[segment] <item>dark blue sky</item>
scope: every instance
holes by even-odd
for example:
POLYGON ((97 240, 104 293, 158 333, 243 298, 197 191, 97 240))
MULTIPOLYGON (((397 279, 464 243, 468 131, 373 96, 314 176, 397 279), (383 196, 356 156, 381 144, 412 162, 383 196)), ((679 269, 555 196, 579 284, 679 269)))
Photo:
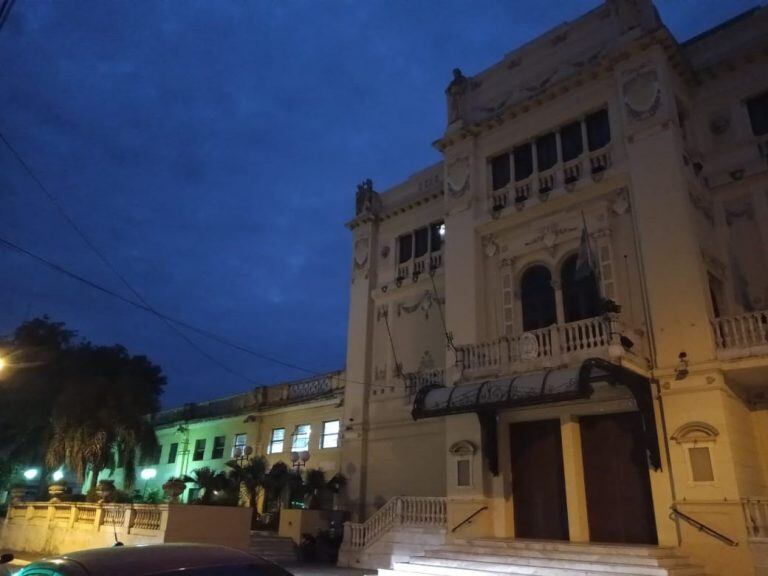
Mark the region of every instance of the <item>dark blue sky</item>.
MULTIPOLYGON (((0 129, 89 237, 158 310, 219 333, 259 351, 320 372, 344 366, 351 239, 343 225, 352 215, 355 184, 369 176, 380 191, 440 158, 430 144, 444 129, 444 88, 455 65, 471 75, 492 64, 516 46, 600 4, 595 0, 506 0, 208 1, 18 0, 0 36, 0 129)), ((24 319, 48 313, 97 343, 119 343, 160 363, 169 377, 165 406, 233 393, 250 386, 195 352, 158 319, 87 288, 0 247, 0 334, 9 332, 24 319)), ((0 144, 0 234, 128 297, 132 296, 86 247, 7 151, 0 144)), ((662 17, 679 39, 688 38, 756 4, 755 0, 665 0, 658 4, 662 17)), ((300 377, 304 374, 266 362, 192 335, 210 353, 259 384, 300 377)))

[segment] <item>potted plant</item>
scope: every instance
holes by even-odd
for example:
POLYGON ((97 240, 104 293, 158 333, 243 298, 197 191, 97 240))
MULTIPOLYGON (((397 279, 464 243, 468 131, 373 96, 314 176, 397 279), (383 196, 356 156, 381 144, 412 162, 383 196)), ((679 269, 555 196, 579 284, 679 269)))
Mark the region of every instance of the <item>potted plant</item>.
POLYGON ((162 488, 170 503, 179 503, 179 498, 183 493, 186 487, 185 479, 181 478, 172 477, 163 484, 162 488))
POLYGON ((114 480, 103 479, 98 481, 96 488, 96 494, 100 502, 109 502, 112 498, 116 491, 114 480))

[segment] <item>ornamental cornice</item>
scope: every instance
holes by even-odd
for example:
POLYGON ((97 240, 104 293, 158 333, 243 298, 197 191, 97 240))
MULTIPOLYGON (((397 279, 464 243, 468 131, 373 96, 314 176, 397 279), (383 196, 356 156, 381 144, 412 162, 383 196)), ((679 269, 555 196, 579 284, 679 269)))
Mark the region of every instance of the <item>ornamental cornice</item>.
POLYGON ((500 107, 497 113, 491 117, 457 130, 453 130, 434 142, 433 146, 442 152, 456 143, 492 130, 511 120, 562 96, 587 83, 609 76, 618 64, 655 46, 660 46, 668 57, 672 68, 689 84, 695 84, 696 80, 695 75, 681 51, 680 46, 668 30, 664 27, 630 42, 605 55, 600 54, 577 74, 545 88, 530 98, 500 107))

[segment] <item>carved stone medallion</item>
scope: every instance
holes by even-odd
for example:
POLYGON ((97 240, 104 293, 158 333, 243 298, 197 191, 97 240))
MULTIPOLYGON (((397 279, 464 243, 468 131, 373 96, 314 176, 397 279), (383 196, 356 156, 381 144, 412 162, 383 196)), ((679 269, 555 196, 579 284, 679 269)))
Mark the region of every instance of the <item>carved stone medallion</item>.
POLYGON ((524 360, 531 360, 537 358, 539 353, 539 346, 536 337, 530 333, 524 333, 520 336, 519 343, 520 358, 524 360))
POLYGON ((636 121, 642 121, 655 115, 659 108, 661 101, 661 91, 656 70, 645 70, 639 72, 624 83, 622 91, 626 110, 629 117, 636 121))
POLYGON ((463 196, 469 187, 469 171, 470 173, 469 160, 467 157, 459 157, 450 162, 447 166, 446 173, 447 192, 451 197, 456 198, 463 196))

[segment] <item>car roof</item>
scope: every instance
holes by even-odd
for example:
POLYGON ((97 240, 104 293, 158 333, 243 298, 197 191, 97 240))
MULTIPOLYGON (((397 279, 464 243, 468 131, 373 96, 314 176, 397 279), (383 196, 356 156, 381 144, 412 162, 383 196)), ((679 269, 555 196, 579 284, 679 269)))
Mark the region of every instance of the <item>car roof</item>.
MULTIPOLYGON (((90 574, 96 575, 107 574, 111 576, 137 576, 143 574, 155 574, 182 568, 197 568, 227 565, 268 564, 268 562, 256 556, 234 549, 221 546, 198 544, 161 544, 142 546, 124 546, 86 550, 68 553, 58 557, 77 564, 90 574)), ((48 564, 57 559, 49 558, 38 564, 48 564)))

